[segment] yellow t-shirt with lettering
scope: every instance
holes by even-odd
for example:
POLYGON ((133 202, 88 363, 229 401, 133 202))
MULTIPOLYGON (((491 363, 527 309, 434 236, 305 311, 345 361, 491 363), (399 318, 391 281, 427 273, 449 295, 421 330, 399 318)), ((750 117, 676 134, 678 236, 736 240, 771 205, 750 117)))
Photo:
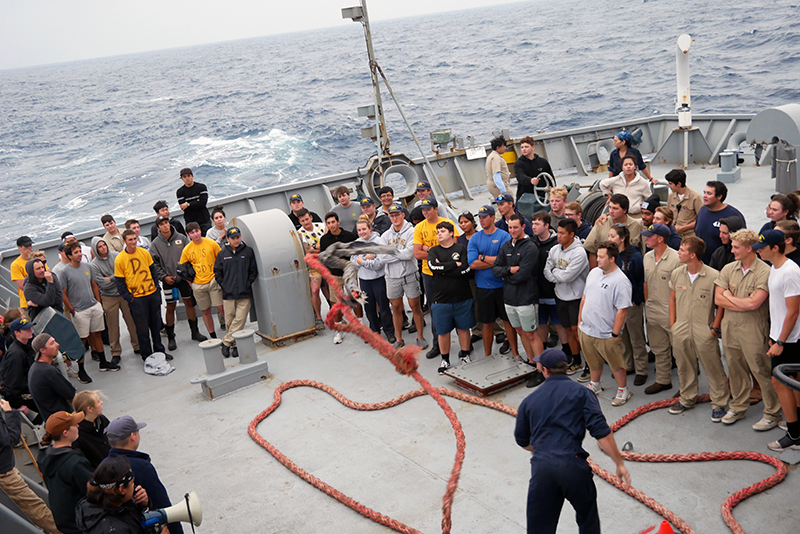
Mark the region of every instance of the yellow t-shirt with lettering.
MULTIPOLYGON (((27 277, 26 266, 28 260, 24 260, 22 256, 18 256, 12 263, 10 266, 11 279, 13 283, 19 280, 23 280, 27 277)), ((27 308, 27 300, 22 289, 17 288, 20 300, 20 307, 27 308)))
POLYGON ((142 297, 147 296, 155 292, 157 288, 150 271, 150 267, 153 263, 152 257, 148 251, 137 246, 135 253, 131 254, 125 249, 116 256, 115 263, 115 277, 120 277, 124 278, 128 289, 134 297, 142 297))
POLYGON ((195 270, 195 276, 194 283, 201 285, 209 283, 214 279, 214 265, 217 255, 221 249, 217 242, 208 238, 204 238, 200 245, 198 245, 191 241, 185 246, 181 254, 180 263, 190 262, 195 270))
MULTIPOLYGON (((431 248, 439 245, 436 229, 437 224, 444 221, 453 224, 455 231, 455 237, 460 235, 459 226, 449 219, 440 217, 435 224, 432 224, 426 219, 416 225, 414 232, 413 244, 417 244, 426 245, 431 248)), ((432 272, 429 267, 426 259, 422 261, 422 273, 432 276, 432 272)))

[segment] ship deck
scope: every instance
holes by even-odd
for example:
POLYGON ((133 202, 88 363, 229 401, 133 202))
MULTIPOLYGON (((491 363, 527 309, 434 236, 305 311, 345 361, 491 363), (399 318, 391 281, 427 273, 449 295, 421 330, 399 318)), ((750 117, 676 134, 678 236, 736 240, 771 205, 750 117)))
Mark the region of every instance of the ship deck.
MULTIPOLYGON (((141 450, 148 453, 174 501, 194 490, 202 500, 203 520, 198 532, 333 533, 369 533, 389 531, 354 512, 292 474, 247 435, 247 425, 272 402, 276 387, 291 380, 304 379, 324 382, 352 400, 367 403, 385 401, 419 387, 416 382, 395 372, 392 366, 356 336, 347 334, 342 345, 333 345, 331 331, 280 349, 259 345, 259 356, 269 361, 270 379, 208 402, 190 380, 205 372, 202 355, 184 322, 179 321, 173 373, 163 377, 145 375, 124 334, 121 372, 99 374, 95 362, 87 365, 94 382, 88 386, 106 394, 105 413, 110 419, 127 413, 149 425, 142 432, 141 450)), ((286 391, 281 407, 257 428, 260 434, 300 466, 355 499, 422 532, 440 532, 442 499, 455 457, 455 439, 447 419, 430 398, 422 397, 385 411, 357 412, 344 407, 321 390, 302 388, 286 391)), ((453 506, 453 532, 524 532, 529 454, 513 442, 514 420, 508 415, 448 398, 466 433, 466 459, 453 506)), ((628 462, 633 484, 681 517, 699 534, 720 534, 730 532, 720 517, 720 505, 730 495, 773 474, 773 467, 747 460, 683 464, 645 464, 628 462)), ((779 429, 760 434, 749 427, 761 417, 761 404, 751 407, 745 419, 732 426, 711 423, 708 403, 674 417, 662 409, 640 417, 617 432, 618 446, 630 440, 636 453, 678 453, 745 450, 771 454, 765 444, 782 436, 779 429)), ((737 506, 733 513, 746 532, 794 532, 800 479, 791 467, 784 483, 737 506)), ((606 532, 637 533, 661 522, 659 515, 596 477, 601 521, 606 532)), ((764 209, 773 190, 768 168, 743 167, 741 181, 731 186, 728 202, 743 211, 751 227, 758 229, 765 220, 764 209)), ((609 398, 600 397, 600 404, 610 423, 645 403, 671 397, 678 389, 675 375, 672 390, 647 397, 641 387, 630 387, 635 396, 623 407, 612 407, 609 398)), ((436 386, 455 387, 452 379, 437 374, 438 361, 420 358, 420 372, 436 386)), ((521 384, 489 398, 516 408, 530 391, 521 384)), ((689 186, 701 191, 706 181, 716 179, 716 168, 689 170, 689 186)), ((596 463, 613 471, 613 464, 588 435, 584 446, 596 463)), ((562 511, 558 533, 576 532, 573 510, 567 504, 562 511)), ((489 202, 485 190, 469 202, 453 197, 457 213, 489 202)), ((793 464, 800 460, 798 450, 775 455, 793 464)), ((559 176, 559 182, 591 183, 596 177, 582 178, 559 176)), ((652 175, 662 178, 669 168, 654 165, 652 175)), ((602 382, 609 387, 613 382, 606 366, 602 382)), ((708 392, 704 372, 700 377, 700 393, 708 392)), ((20 464, 27 458, 24 449, 17 451, 20 464)), ((31 478, 37 476, 29 466, 21 466, 31 478)))

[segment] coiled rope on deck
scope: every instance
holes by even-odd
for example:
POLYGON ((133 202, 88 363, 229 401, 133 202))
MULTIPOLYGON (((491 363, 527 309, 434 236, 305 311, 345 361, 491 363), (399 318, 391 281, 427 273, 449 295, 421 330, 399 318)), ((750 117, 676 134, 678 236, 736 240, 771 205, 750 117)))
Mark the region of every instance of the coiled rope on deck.
MULTIPOLYGON (((449 534, 452 527, 452 504, 465 456, 465 436, 458 418, 443 396, 494 409, 515 417, 518 410, 506 405, 441 387, 434 387, 418 371, 417 353, 421 350, 415 346, 407 346, 396 350, 378 334, 371 331, 356 318, 351 307, 355 299, 343 293, 339 284, 322 262, 315 255, 307 255, 306 262, 322 274, 338 298, 325 319, 329 328, 353 333, 361 337, 394 365, 398 372, 415 379, 422 387, 388 401, 368 404, 351 401, 326 384, 310 380, 295 380, 282 384, 275 390, 273 403, 253 419, 248 427, 249 435, 288 469, 310 484, 366 517, 398 532, 419 534, 416 529, 367 507, 304 470, 287 457, 258 433, 257 426, 280 406, 283 392, 296 387, 312 387, 326 392, 347 407, 358 410, 373 411, 394 407, 411 399, 425 395, 431 396, 445 413, 453 428, 456 439, 456 453, 455 460, 443 499, 442 514, 442 533, 449 534), (342 312, 348 323, 333 323, 337 312, 342 312)), ((622 451, 626 460, 638 462, 685 462, 731 460, 748 460, 762 462, 776 467, 776 474, 733 494, 722 505, 723 520, 734 534, 744 534, 743 527, 733 518, 732 509, 743 500, 770 488, 785 480, 787 467, 779 460, 769 455, 747 451, 677 454, 643 454, 622 451)), ((588 459, 593 472, 622 491, 640 501, 670 522, 683 534, 695 534, 694 530, 679 517, 642 492, 624 484, 614 475, 588 459)), ((613 432, 645 413, 677 404, 678 399, 668 399, 647 404, 632 411, 610 426, 613 432)), ((709 402, 708 395, 700 395, 697 402, 709 402)))

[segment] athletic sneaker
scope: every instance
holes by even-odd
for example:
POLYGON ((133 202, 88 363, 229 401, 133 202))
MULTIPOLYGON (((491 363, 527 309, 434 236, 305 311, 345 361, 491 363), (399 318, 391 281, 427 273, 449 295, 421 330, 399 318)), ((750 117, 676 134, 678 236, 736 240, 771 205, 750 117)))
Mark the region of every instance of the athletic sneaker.
POLYGON ((789 431, 788 430, 788 427, 786 422, 787 421, 783 420, 779 423, 778 427, 785 432, 789 431))
POLYGON ((745 412, 737 413, 733 411, 729 410, 721 420, 722 423, 728 425, 734 424, 737 421, 744 418, 747 414, 745 412))
POLYGON ((679 402, 671 407, 670 406, 669 413, 675 415, 680 414, 684 412, 689 409, 693 408, 695 406, 687 407, 683 405, 679 402))
POLYGON ((404 341, 400 340, 401 341, 397 341, 393 344, 393 348, 398 349, 399 349, 406 345, 405 344, 404 341))
POLYGON ((752 428, 757 431, 766 431, 776 427, 781 420, 764 417, 754 424, 752 428))
POLYGON ((589 366, 585 366, 582 373, 581 374, 578 378, 577 380, 582 383, 589 382, 591 379, 589 366))
POLYGON ((333 341, 334 344, 342 344, 344 335, 342 331, 337 331, 334 336, 333 341))
POLYGON ((99 364, 99 368, 100 372, 104 372, 109 371, 115 372, 120 370, 120 366, 115 364, 111 362, 103 361, 102 360, 99 364))
POLYGON ((595 386, 590 380, 586 385, 586 387, 596 395, 603 391, 603 387, 601 385, 595 386))
POLYGON ((613 398, 611 404, 614 406, 619 406, 623 405, 633 396, 632 392, 623 390, 618 388, 617 395, 613 398))
POLYGON ((85 371, 84 369, 79 369, 78 373, 78 377, 80 382, 85 384, 93 382, 92 381, 92 380, 85 371))
POLYGON ((575 374, 579 372, 583 369, 584 366, 580 363, 572 363, 567 369, 567 375, 571 375, 575 374))
POLYGON ((781 452, 788 449, 800 450, 800 438, 795 439, 790 436, 788 432, 779 440, 775 441, 768 444, 768 448, 774 451, 781 452))
POLYGON ((315 328, 317 331, 321 331, 325 329, 325 324, 323 320, 321 319, 316 319, 315 322, 315 328))
POLYGON ((721 422, 721 421, 725 415, 725 410, 721 408, 713 408, 712 411, 711 418, 712 422, 717 423, 721 422))
POLYGON ((459 350, 459 357, 462 364, 462 365, 466 365, 467 364, 472 363, 472 361, 469 354, 469 351, 465 351, 461 350, 460 352, 459 350))
POLYGON ((438 369, 438 373, 443 373, 448 369, 451 367, 450 361, 442 357, 441 363, 438 369))
POLYGON ((502 355, 508 354, 511 350, 510 343, 507 338, 502 344, 498 352, 502 355))
POLYGON ((416 346, 420 347, 420 348, 424 349, 430 347, 427 341, 424 337, 422 338, 417 338, 415 342, 416 346))
POLYGON ((543 383, 545 379, 544 375, 540 372, 536 370, 529 378, 526 384, 526 388, 531 388, 536 387, 543 383))

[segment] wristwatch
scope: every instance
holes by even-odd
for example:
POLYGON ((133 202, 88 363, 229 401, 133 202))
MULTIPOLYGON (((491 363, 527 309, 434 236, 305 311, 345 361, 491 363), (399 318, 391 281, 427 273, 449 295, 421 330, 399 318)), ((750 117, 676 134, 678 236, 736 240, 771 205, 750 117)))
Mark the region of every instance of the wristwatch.
POLYGON ((485 261, 485 256, 484 254, 480 254, 479 256, 479 260, 481 261, 485 261))
POLYGON ((618 338, 619 336, 619 334, 617 334, 613 332, 612 331, 611 336, 614 338, 618 338))
POLYGON ((711 330, 717 334, 721 334, 721 329, 716 327, 711 327, 711 330))
POLYGON ((777 340, 775 343, 779 346, 782 347, 784 347, 784 341, 777 340))

